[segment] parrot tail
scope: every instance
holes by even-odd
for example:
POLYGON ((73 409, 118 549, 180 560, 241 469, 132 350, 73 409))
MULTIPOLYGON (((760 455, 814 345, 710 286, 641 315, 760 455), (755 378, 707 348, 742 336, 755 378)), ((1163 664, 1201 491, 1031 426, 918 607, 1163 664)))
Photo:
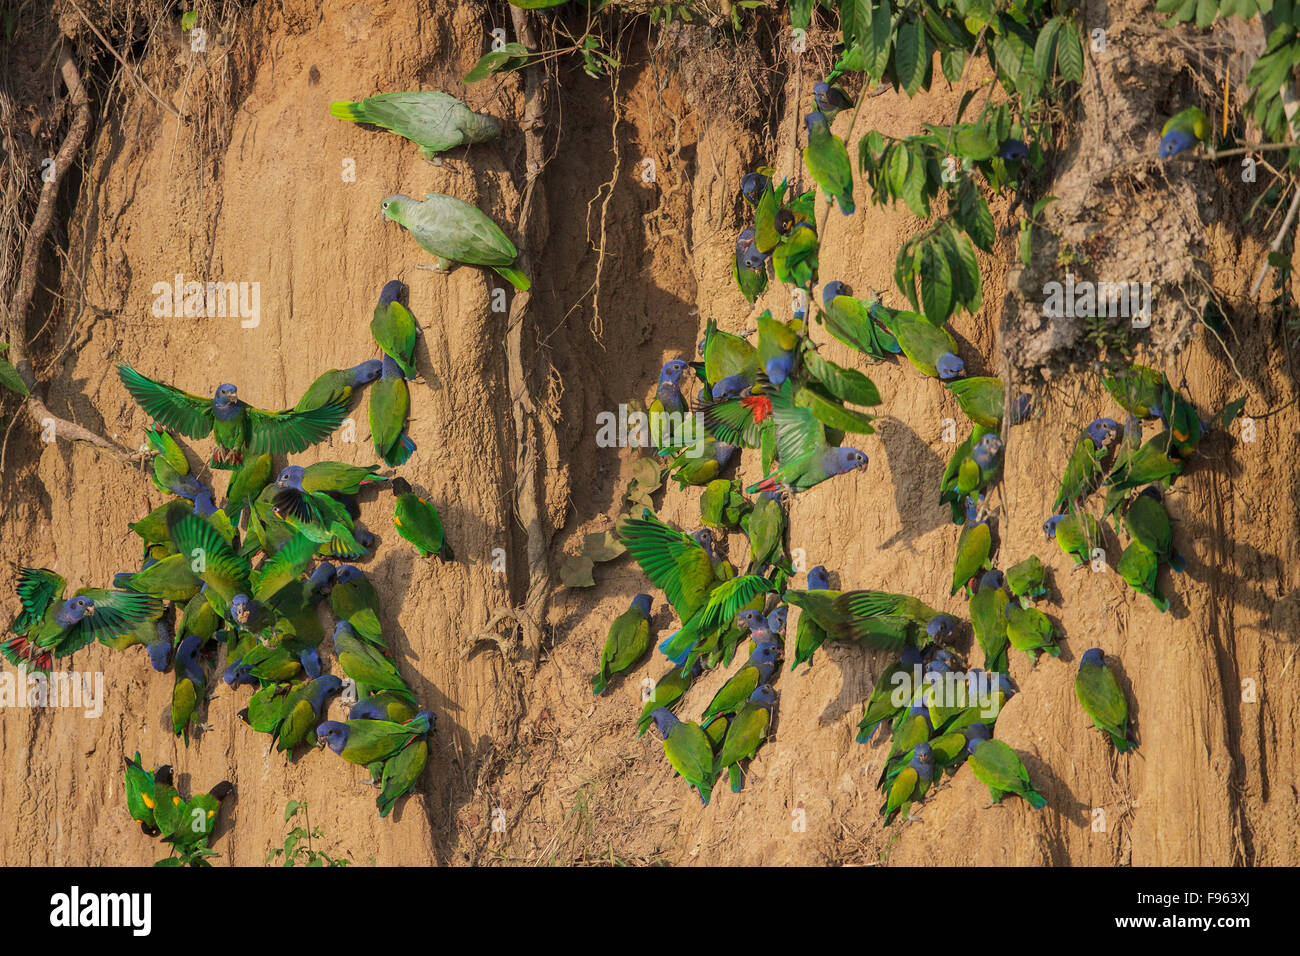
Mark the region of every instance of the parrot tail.
POLYGON ((409 436, 404 431, 399 441, 381 455, 386 464, 390 467, 397 467, 405 464, 417 447, 409 436))
POLYGON ((1169 562, 1170 569, 1176 573, 1183 573, 1186 569, 1186 561, 1182 554, 1176 550, 1172 550, 1170 555, 1169 562))
POLYGON ((1123 754, 1132 751, 1136 745, 1124 736, 1111 732, 1110 736, 1117 752, 1123 754))
POLYGON ((1168 599, 1161 594, 1157 590, 1153 590, 1149 595, 1157 609, 1162 613, 1167 612, 1169 605, 1168 599))
POLYGON ((362 103, 349 101, 335 101, 330 104, 329 111, 332 116, 347 121, 356 123, 365 122, 364 107, 362 103))
POLYGON ((842 214, 845 215, 852 215, 855 211, 855 204, 850 194, 846 194, 836 197, 842 214))
POLYGON ((781 486, 776 476, 771 476, 745 489, 747 494, 753 494, 768 491, 776 490, 781 486))
POLYGON ((608 676, 602 668, 602 671, 592 679, 592 689, 594 694, 599 695, 603 694, 608 684, 608 676))
POLYGON ((732 792, 736 793, 740 793, 742 789, 741 771, 738 764, 732 764, 729 768, 729 779, 732 792))
POLYGON ((528 291, 531 286, 530 279, 522 272, 513 268, 504 266, 494 266, 494 270, 513 285, 519 291, 528 291))
POLYGON ((1021 794, 1028 803, 1035 809, 1040 809, 1046 805, 1046 801, 1041 794, 1032 788, 1028 787, 1021 794))

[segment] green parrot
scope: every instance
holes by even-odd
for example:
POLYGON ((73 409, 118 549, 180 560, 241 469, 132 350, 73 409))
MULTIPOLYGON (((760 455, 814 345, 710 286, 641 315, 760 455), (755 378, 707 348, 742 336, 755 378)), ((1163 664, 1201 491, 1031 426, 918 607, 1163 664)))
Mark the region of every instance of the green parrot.
POLYGON ((976 777, 989 788, 992 801, 997 804, 1008 793, 1019 794, 1033 809, 1041 809, 1047 802, 1032 786, 1023 763, 1013 749, 1001 741, 975 738, 970 741, 968 763, 976 777))
POLYGON ((1055 539, 1062 552, 1072 557, 1076 567, 1085 566, 1092 558, 1092 550, 1103 547, 1103 539, 1101 526, 1091 514, 1083 511, 1062 515, 1055 515, 1048 519, 1043 528, 1049 537, 1055 539))
POLYGON ((421 711, 409 722, 402 724, 381 720, 356 719, 343 722, 326 720, 316 728, 316 737, 324 739, 329 748, 349 762, 364 766, 389 758, 414 741, 423 737, 432 729, 433 715, 427 711, 421 711))
POLYGON ((1123 580, 1139 593, 1147 595, 1162 614, 1168 610, 1168 599, 1163 596, 1158 585, 1159 558, 1139 540, 1133 540, 1120 555, 1116 568, 1123 580))
POLYGON ((163 615, 163 601, 150 595, 128 591, 82 588, 65 601, 66 580, 48 569, 19 568, 16 589, 22 611, 10 626, 10 637, 0 644, 0 653, 16 667, 24 667, 29 671, 49 672, 54 659, 68 656, 95 640, 110 641, 131 634, 141 623, 156 621, 163 615))
POLYGON ((1012 600, 1001 585, 1001 574, 993 569, 981 577, 978 590, 970 597, 968 604, 973 633, 984 654, 984 668, 990 671, 1007 672, 1007 650, 1009 642, 1006 611, 1012 600))
POLYGON ((518 256, 516 248, 497 225, 478 208, 453 197, 429 192, 423 203, 401 194, 385 196, 381 206, 384 216, 407 229, 425 251, 433 255, 438 269, 446 272, 456 262, 491 267, 521 292, 530 289, 529 278, 512 266, 518 256))
POLYGON ((275 734, 284 718, 286 700, 289 694, 299 688, 306 686, 310 682, 301 682, 297 684, 268 682, 251 695, 247 707, 236 715, 255 731, 262 733, 275 734))
POLYGON ((703 804, 707 806, 716 777, 712 747, 709 738, 701 727, 693 722, 682 722, 666 708, 659 708, 652 712, 651 717, 662 740, 666 757, 674 770, 696 789, 703 804))
POLYGON ((803 151, 803 161, 810 175, 826 195, 837 202, 843 215, 850 215, 856 210, 852 195, 852 170, 845 143, 832 133, 826 116, 819 112, 812 112, 805 117, 805 125, 808 136, 808 144, 803 151))
MULTIPOLYGON (((814 653, 828 638, 827 632, 815 619, 812 613, 801 613, 796 630, 794 660, 791 667, 792 672, 802 662, 811 660, 814 653)), ((819 565, 810 569, 807 574, 807 591, 830 590, 830 578, 824 566, 819 565)))
POLYGON ((186 500, 174 499, 155 509, 143 518, 128 524, 128 528, 138 535, 146 543, 146 548, 151 545, 163 545, 168 552, 173 554, 169 529, 170 525, 181 516, 192 511, 192 505, 186 500))
POLYGON ((442 523, 437 511, 427 498, 417 495, 404 478, 394 478, 390 486, 396 500, 393 521, 398 533, 415 547, 422 557, 436 556, 443 561, 450 561, 455 557, 446 538, 442 523))
POLYGON ((347 622, 356 636, 381 648, 388 647, 382 636, 379 599, 376 589, 361 570, 351 565, 342 565, 337 568, 337 574, 329 596, 331 610, 338 620, 347 622))
POLYGON ((314 380, 295 406, 295 411, 305 411, 319 408, 329 404, 341 401, 350 405, 352 396, 362 387, 376 380, 381 372, 381 362, 376 359, 371 359, 352 367, 344 369, 329 369, 314 380))
POLYGON ((723 380, 736 375, 742 375, 752 380, 759 368, 756 349, 742 337, 719 329, 715 320, 708 319, 701 349, 704 359, 704 378, 711 388, 723 380))
POLYGON ((347 410, 346 401, 342 399, 311 410, 264 411, 247 404, 238 398, 236 386, 220 384, 211 400, 147 378, 126 364, 118 364, 118 373, 128 392, 159 424, 193 439, 201 439, 212 433, 216 444, 210 464, 212 468, 233 470, 243 463, 244 452, 282 454, 298 453, 324 440, 340 425, 347 410))
POLYGON ((592 691, 598 695, 604 692, 612 676, 627 670, 637 662, 650 646, 650 629, 651 597, 647 594, 638 594, 634 598, 629 608, 614 619, 608 631, 600 657, 598 674, 592 679, 592 691))
POLYGON ((713 535, 707 528, 689 536, 663 523, 647 508, 640 519, 627 519, 618 530, 618 537, 654 585, 662 590, 682 623, 681 629, 660 645, 660 650, 674 662, 682 662, 699 640, 734 621, 741 608, 760 594, 772 591, 771 583, 756 575, 736 576, 733 566, 713 555, 713 535))
POLYGON ((359 101, 335 101, 330 104, 330 115, 345 121, 379 127, 394 133, 421 146, 420 153, 427 160, 434 160, 437 154, 458 147, 497 139, 501 131, 500 121, 491 115, 475 112, 454 96, 440 91, 412 91, 379 94, 359 101))
POLYGON ((787 524, 786 515, 778 494, 766 493, 761 495, 748 516, 741 521, 749 540, 750 552, 749 573, 761 573, 770 565, 784 562, 784 540, 787 524))
POLYGON ((373 693, 363 697, 363 701, 377 706, 387 715, 386 719, 399 723, 404 723, 412 719, 417 714, 417 709, 410 701, 388 691, 373 693))
POLYGON ((740 492, 738 482, 726 479, 714 479, 707 484, 700 499, 701 523, 706 527, 718 529, 737 529, 749 517, 751 510, 749 503, 740 492))
POLYGON ((315 745, 315 729, 326 707, 326 700, 328 696, 341 690, 342 682, 336 675, 324 674, 316 678, 297 685, 285 698, 281 713, 281 720, 272 732, 277 739, 277 751, 290 752, 301 743, 315 745))
POLYGON ((197 635, 187 635, 181 641, 173 657, 174 684, 171 709, 171 720, 173 732, 176 736, 182 736, 187 747, 189 742, 189 728, 197 721, 197 712, 206 696, 207 686, 207 676, 198 657, 201 640, 197 635))
MULTIPOLYGON (((966 517, 963 501, 968 496, 978 497, 981 492, 993 484, 1000 474, 1002 461, 1000 455, 996 455, 989 467, 983 469, 972 454, 986 437, 999 437, 993 430, 976 425, 966 440, 956 446, 941 478, 939 503, 950 505, 953 524, 963 524, 966 517)), ((990 443, 986 441, 984 447, 987 452, 990 443)), ((1000 448, 1000 438, 994 446, 1000 448)))
POLYGON ((1127 700, 1113 672, 1106 661, 1104 652, 1097 647, 1084 652, 1075 680, 1075 692, 1079 703, 1097 728, 1108 735, 1118 753, 1126 753, 1135 748, 1129 734, 1127 700))
POLYGON ((407 379, 418 378, 418 372, 414 364, 414 355, 418 334, 416 320, 399 299, 404 287, 400 281, 392 280, 383 287, 370 326, 372 336, 383 352, 395 361, 407 379))
POLYGON ((1204 436, 1205 428, 1194 406, 1166 381, 1162 409, 1165 413, 1169 431, 1172 437, 1172 450, 1181 458, 1186 458, 1195 452, 1204 436))
POLYGON ((908 645, 903 648, 902 657, 881 673, 875 684, 866 704, 864 715, 859 722, 855 740, 865 745, 881 724, 893 724, 907 710, 908 702, 900 703, 896 692, 900 686, 905 686, 904 677, 910 674, 910 680, 914 685, 921 677, 922 669, 920 652, 913 646, 908 645))
POLYGON ((1110 490, 1107 495, 1105 505, 1105 516, 1109 515, 1116 510, 1129 490, 1149 484, 1158 483, 1166 484, 1183 471, 1184 463, 1179 459, 1170 457, 1172 435, 1168 432, 1161 432, 1130 453, 1123 445, 1117 453, 1110 472, 1105 479, 1105 484, 1110 490))
MULTIPOLYGON (((233 785, 227 781, 223 781, 206 793, 198 794, 188 801, 182 801, 177 807, 175 818, 176 826, 163 837, 167 842, 183 850, 206 846, 214 831, 221 804, 224 799, 233 789, 233 785)), ((191 862, 191 865, 208 865, 191 862)))
POLYGON ((334 493, 348 495, 357 495, 364 485, 389 481, 387 477, 378 474, 380 466, 376 465, 357 466, 335 461, 320 461, 305 467, 295 474, 296 483, 301 485, 303 491, 311 493, 334 493))
POLYGON ((799 221, 791 228, 788 238, 777 246, 772 254, 773 269, 778 280, 786 284, 807 290, 816 279, 818 267, 819 238, 812 223, 799 221))
POLYGON ((1006 587, 1012 596, 1018 599, 1022 607, 1028 607, 1034 599, 1047 594, 1046 577, 1046 568, 1036 554, 1031 556, 1012 566, 1005 573, 1006 587))
POLYGON ((1173 546, 1171 520, 1156 488, 1148 487, 1129 504, 1123 519, 1124 526, 1135 541, 1139 542, 1148 550, 1154 553, 1159 560, 1170 565, 1175 572, 1182 572, 1186 566, 1184 558, 1173 546))
POLYGON ((791 236, 795 226, 804 223, 811 223, 815 216, 816 190, 809 190, 787 203, 783 200, 789 187, 787 181, 774 188, 769 180, 755 205, 754 223, 755 233, 755 247, 760 253, 769 254, 791 236))
POLYGON ((145 834, 152 837, 160 834, 153 815, 154 804, 155 780, 166 786, 172 785, 173 773, 171 765, 160 766, 152 773, 145 770, 142 764, 139 750, 133 758, 125 758, 124 785, 128 809, 132 818, 137 821, 145 834))
POLYGON ((1158 158, 1168 159, 1204 140, 1208 129, 1208 121, 1204 112, 1196 107, 1190 107, 1175 114, 1166 121, 1161 130, 1161 138, 1158 148, 1158 158))
POLYGON ((889 317, 888 324, 889 331, 896 337, 904 355, 914 367, 929 377, 939 378, 938 360, 948 354, 956 355, 958 350, 957 342, 945 328, 936 327, 922 314, 900 309, 889 317))
POLYGON ((1072 507, 1077 507, 1100 485, 1103 474, 1102 463, 1106 454, 1104 446, 1099 448, 1085 430, 1074 446, 1062 475, 1052 508, 1053 512, 1060 512, 1072 507))
POLYGON ((715 779, 725 770, 728 774, 732 792, 741 793, 742 786, 740 762, 751 759, 765 739, 772 717, 772 709, 776 702, 776 696, 770 685, 764 684, 755 689, 728 724, 725 737, 714 764, 713 772, 715 779))
POLYGON ((401 750, 384 761, 381 778, 381 791, 376 800, 380 818, 386 817, 392 810, 398 799, 413 790, 426 765, 431 747, 425 738, 417 738, 401 750))
POLYGON ((227 500, 224 509, 228 515, 238 519, 244 508, 251 507, 265 489, 272 481, 272 455, 262 454, 246 459, 243 464, 232 473, 226 489, 227 500))
POLYGON ((1120 406, 1140 419, 1157 417, 1166 383, 1163 373, 1142 365, 1135 364, 1130 367, 1119 371, 1112 375, 1102 375, 1102 384, 1120 406))
POLYGON ((335 654, 345 674, 361 687, 390 691, 414 704, 415 697, 392 662, 382 650, 357 638, 347 621, 338 621, 335 626, 334 643, 335 654))
POLYGON ((969 595, 970 589, 969 582, 977 574, 992 567, 990 557, 992 549, 992 541, 990 525, 986 520, 965 525, 958 538, 950 595, 955 595, 960 588, 966 587, 969 595))
POLYGON ((775 670, 781 651, 780 646, 773 643, 759 644, 744 666, 739 669, 719 688, 702 714, 700 720, 701 727, 707 729, 712 720, 720 716, 735 714, 744 704, 759 686, 767 683, 775 670))
POLYGON ((789 323, 773 318, 768 310, 756 319, 758 334, 757 357, 760 367, 773 385, 780 386, 793 372, 794 362, 801 339, 802 324, 796 320, 789 323))
POLYGON ((814 415, 810 408, 798 406, 794 400, 792 384, 788 381, 777 391, 771 393, 771 408, 776 430, 777 457, 781 467, 746 489, 747 493, 774 491, 785 488, 794 493, 808 489, 830 478, 868 466, 868 456, 858 449, 845 446, 832 447, 828 444, 825 426, 814 415))
POLYGON ((914 597, 875 590, 855 590, 851 591, 815 590, 800 591, 791 589, 785 592, 785 600, 812 615, 814 619, 832 639, 861 642, 873 648, 900 652, 905 644, 911 644, 919 648, 931 643, 926 628, 940 613, 914 597))
POLYGON ((933 779, 934 758, 931 747, 924 741, 916 745, 910 762, 898 772, 890 785, 885 802, 880 811, 888 827, 900 813, 909 820, 911 805, 923 799, 930 787, 933 779))
POLYGON ((642 712, 639 719, 637 736, 641 737, 649 727, 655 710, 672 708, 681 698, 702 669, 702 665, 696 665, 689 674, 683 675, 681 667, 673 667, 661 676, 645 699, 642 712))
POLYGON ((1004 612, 1007 622, 1007 637, 1012 647, 1026 652, 1032 660, 1036 660, 1041 651, 1052 657, 1059 657, 1061 652, 1054 639, 1054 628, 1049 618, 1042 612, 1035 608, 1024 608, 1016 602, 1009 602, 1004 612))
POLYGON ((841 284, 828 283, 823 292, 824 308, 817 311, 816 316, 832 336, 842 343, 883 362, 900 351, 897 339, 874 318, 869 305, 854 297, 846 294, 834 294, 841 288, 841 284))
POLYGON ((377 455, 390 467, 397 467, 405 463, 417 447, 405 431, 410 410, 410 394, 406 379, 393 357, 385 355, 381 378, 370 387, 368 417, 371 434, 377 455))
POLYGON ((754 249, 755 229, 751 226, 742 231, 738 237, 731 264, 732 279, 751 306, 768 286, 768 275, 766 257, 754 249))
POLYGON ((953 395, 964 414, 975 424, 994 431, 1000 430, 1004 413, 1005 391, 1002 380, 995 377, 968 377, 946 382, 945 386, 953 395))

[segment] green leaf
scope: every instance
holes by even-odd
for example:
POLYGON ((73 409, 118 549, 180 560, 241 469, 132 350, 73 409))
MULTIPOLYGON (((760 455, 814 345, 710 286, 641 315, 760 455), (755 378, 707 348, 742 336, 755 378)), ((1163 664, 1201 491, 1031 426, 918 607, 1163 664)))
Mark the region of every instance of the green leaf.
POLYGON ((864 53, 867 59, 866 70, 871 77, 878 80, 883 76, 888 65, 893 28, 892 13, 889 0, 882 0, 880 6, 875 9, 872 20, 869 43, 864 42, 864 53))
POLYGON ((945 246, 954 278, 954 285, 957 290, 957 302, 965 307, 971 313, 978 311, 982 302, 982 278, 973 246, 967 237, 957 233, 954 229, 949 228, 944 231, 945 246))
POLYGON ((1062 24, 1061 17, 1052 17, 1043 27, 1039 33, 1034 50, 1034 71, 1044 80, 1050 79, 1057 54, 1057 40, 1062 24))
POLYGON ((1022 263, 1026 266, 1030 265, 1032 261, 1033 244, 1032 243, 1032 223, 1027 219, 1020 219, 1019 247, 1019 252, 1022 263))
POLYGON ((977 247, 990 253, 996 237, 995 229, 991 212, 985 199, 971 177, 963 177, 957 191, 956 203, 952 210, 954 221, 965 230, 977 247))
POLYGON ((463 83, 473 83, 485 79, 497 72, 520 68, 525 62, 511 62, 522 59, 526 60, 528 53, 527 48, 518 43, 508 43, 501 50, 490 52, 484 55, 464 78, 463 83))
POLYGON ((623 544, 607 532, 594 532, 585 535, 581 552, 595 562, 606 562, 614 559, 625 553, 626 549, 623 544))
POLYGON ((1233 421, 1239 416, 1243 409, 1247 399, 1245 395, 1242 398, 1228 403, 1224 407, 1220 415, 1223 429, 1227 430, 1233 421))
POLYGON ((927 178, 927 174, 923 151, 919 145, 912 144, 907 147, 909 155, 908 172, 903 183, 902 197, 910 210, 919 218, 926 219, 930 214, 929 205, 924 194, 927 178))
POLYGON ((871 0, 842 0, 840 7, 840 25, 845 46, 849 47, 856 41, 870 31, 872 19, 872 11, 871 0))
POLYGON ((299 801, 291 800, 286 805, 284 819, 287 823, 302 805, 299 801))
POLYGON ((803 360, 810 374, 820 382, 830 394, 841 400, 864 406, 873 406, 881 403, 881 397, 876 386, 869 378, 857 370, 844 368, 823 358, 815 350, 809 349, 803 354, 803 360))
POLYGON ((29 390, 13 365, 5 359, 0 358, 0 384, 24 397, 29 396, 29 390))
POLYGON ((1218 6, 1215 0, 1198 0, 1196 14, 1196 26, 1203 30, 1208 28, 1213 22, 1218 12, 1218 6))
POLYGON ((1057 50, 1057 64, 1059 75, 1067 82, 1081 82, 1083 77, 1083 49, 1078 25, 1072 21, 1063 24, 1057 50))
POLYGON ((953 311, 953 279, 950 265, 941 242, 933 237, 922 245, 922 263, 920 271, 921 294, 924 312, 932 324, 939 325, 946 321, 953 311))
POLYGON ((565 586, 570 588, 591 587, 595 584, 592 574, 594 565, 591 559, 583 555, 567 555, 564 560, 560 574, 560 579, 565 586))
POLYGON ((901 88, 910 98, 921 88, 926 70, 925 54, 927 50, 923 22, 915 17, 905 17, 901 22, 896 36, 895 53, 895 71, 901 88))
POLYGON ((845 432, 860 434, 873 434, 875 430, 871 423, 871 416, 848 409, 819 393, 812 386, 805 386, 796 393, 795 402, 797 406, 808 408, 815 418, 825 426, 845 432))
POLYGON ((962 77, 967 57, 967 53, 963 48, 958 47, 942 51, 940 58, 942 71, 946 79, 951 83, 958 83, 962 77))
POLYGON ((183 13, 181 19, 181 25, 182 31, 187 32, 191 31, 197 22, 197 11, 190 10, 183 13))
POLYGON ((1041 211, 1053 202, 1057 201, 1057 197, 1049 195, 1041 198, 1033 205, 1031 214, 1032 218, 1037 218, 1041 211))

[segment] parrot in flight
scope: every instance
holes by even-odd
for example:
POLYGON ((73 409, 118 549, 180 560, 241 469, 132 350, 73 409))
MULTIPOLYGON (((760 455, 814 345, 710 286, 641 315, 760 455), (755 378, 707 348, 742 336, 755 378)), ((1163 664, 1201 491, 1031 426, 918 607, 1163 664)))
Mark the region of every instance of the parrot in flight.
POLYGON ((340 425, 347 410, 347 399, 341 396, 315 409, 268 411, 253 407, 239 399, 236 385, 220 384, 211 400, 150 379, 125 364, 118 364, 118 373, 128 392, 158 424, 193 439, 201 439, 212 433, 217 445, 210 462, 212 468, 234 470, 243 463, 244 452, 279 454, 298 453, 325 439, 340 425))

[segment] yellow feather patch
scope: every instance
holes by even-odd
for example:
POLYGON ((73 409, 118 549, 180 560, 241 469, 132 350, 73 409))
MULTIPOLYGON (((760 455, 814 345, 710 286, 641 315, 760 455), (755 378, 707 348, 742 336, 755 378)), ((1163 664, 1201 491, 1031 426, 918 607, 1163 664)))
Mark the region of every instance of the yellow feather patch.
POLYGON ((173 799, 173 804, 178 806, 180 802, 181 802, 179 796, 174 796, 173 799))
POLYGON ((401 527, 401 523, 400 519, 396 515, 394 518, 394 522, 395 526, 400 527, 401 527))
POLYGON ((148 808, 152 810, 155 806, 155 802, 148 796, 142 794, 142 799, 145 804, 148 808))

